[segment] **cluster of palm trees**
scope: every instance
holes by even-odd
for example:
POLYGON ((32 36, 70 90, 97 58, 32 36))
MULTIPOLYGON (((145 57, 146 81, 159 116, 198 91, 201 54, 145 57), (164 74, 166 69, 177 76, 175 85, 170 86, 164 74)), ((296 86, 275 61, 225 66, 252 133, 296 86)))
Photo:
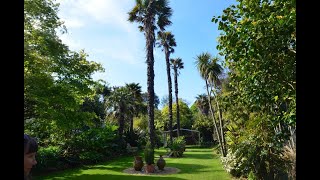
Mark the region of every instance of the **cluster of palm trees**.
POLYGON ((223 69, 219 63, 219 57, 212 57, 210 53, 206 52, 202 53, 196 57, 196 62, 197 68, 202 78, 205 80, 207 95, 199 95, 197 98, 197 105, 205 115, 209 115, 208 114, 209 109, 213 121, 214 127, 214 131, 217 138, 220 146, 221 154, 225 157, 227 153, 226 143, 224 135, 222 116, 222 111, 217 100, 217 93, 220 88, 221 84, 220 77, 223 73, 223 69), (219 129, 217 121, 215 117, 215 111, 219 113, 219 129), (213 106, 212 100, 214 100, 216 107, 213 106), (204 101, 207 100, 207 102, 204 101))
MULTIPOLYGON (((153 51, 155 44, 162 48, 165 53, 165 55, 168 83, 168 91, 169 97, 168 101, 169 111, 169 121, 170 141, 172 144, 172 88, 170 68, 170 63, 174 71, 175 92, 177 109, 177 129, 178 137, 180 134, 180 122, 179 115, 178 92, 178 83, 177 78, 179 73, 178 70, 183 68, 183 63, 181 58, 170 59, 170 55, 174 52, 174 48, 176 45, 174 35, 170 32, 165 31, 165 28, 172 23, 169 18, 172 14, 172 10, 169 6, 167 0, 136 0, 136 4, 130 12, 128 20, 131 22, 136 22, 140 24, 139 27, 140 31, 144 33, 146 41, 147 75, 148 79, 147 81, 148 91, 147 89, 148 97, 148 131, 152 148, 154 148, 155 137, 154 116, 154 58, 153 51), (159 29, 157 38, 158 42, 156 43, 155 31, 159 29)), ((208 103, 214 125, 215 130, 220 146, 222 155, 226 157, 226 151, 223 128, 222 117, 221 111, 217 100, 214 98, 216 104, 216 108, 212 108, 212 101, 211 97, 215 97, 215 92, 221 84, 219 77, 223 71, 222 67, 217 63, 219 59, 217 58, 212 58, 209 53, 201 53, 197 58, 197 66, 201 76, 205 80, 207 92, 208 103), (218 129, 217 121, 214 115, 216 109, 219 113, 219 125, 220 129, 218 129)))
MULTIPOLYGON (((172 144, 172 86, 170 68, 170 61, 172 67, 174 71, 175 81, 175 89, 177 105, 178 105, 178 81, 177 83, 178 70, 183 68, 183 63, 181 59, 182 58, 170 59, 170 54, 174 52, 174 48, 176 44, 174 36, 171 32, 164 31, 166 27, 172 24, 169 18, 171 17, 172 11, 167 0, 136 0, 136 3, 132 10, 128 13, 129 15, 128 21, 132 22, 136 22, 140 24, 138 27, 141 32, 143 32, 146 40, 146 52, 147 74, 147 83, 148 103, 147 107, 148 111, 148 132, 150 140, 151 146, 153 149, 155 145, 155 137, 154 114, 154 57, 153 50, 156 44, 165 52, 165 56, 167 72, 168 83, 169 103, 169 121, 170 141, 172 144), (158 31, 157 36, 158 43, 156 42, 155 31, 158 31)), ((177 113, 178 135, 180 128, 179 116, 179 112, 177 109, 177 113)))
POLYGON ((133 134, 133 118, 138 116, 140 112, 141 113, 143 114, 146 108, 144 103, 143 101, 141 87, 138 83, 129 83, 122 87, 113 87, 113 89, 110 93, 105 100, 106 108, 108 110, 107 114, 108 116, 112 115, 114 117, 113 118, 117 119, 119 128, 118 129, 118 134, 121 139, 124 132, 125 125, 125 122, 129 121, 129 132, 133 134))

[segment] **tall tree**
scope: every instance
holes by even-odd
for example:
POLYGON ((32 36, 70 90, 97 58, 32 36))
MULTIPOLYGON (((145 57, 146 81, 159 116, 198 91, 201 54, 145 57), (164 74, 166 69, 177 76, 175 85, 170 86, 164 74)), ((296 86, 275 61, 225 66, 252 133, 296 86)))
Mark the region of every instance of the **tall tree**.
POLYGON ((158 34, 158 38, 159 42, 157 44, 160 46, 158 47, 163 47, 162 49, 165 53, 166 68, 167 72, 168 85, 169 103, 168 101, 169 111, 169 129, 170 143, 171 145, 173 140, 172 127, 172 85, 170 69, 170 64, 169 60, 170 58, 170 54, 174 52, 174 48, 176 45, 175 39, 173 34, 170 32, 165 32, 159 31, 158 34))
POLYGON ((204 52, 197 56, 196 61, 197 67, 200 74, 203 79, 205 80, 207 93, 208 101, 209 106, 215 129, 216 135, 217 136, 221 151, 221 154, 225 157, 226 155, 221 137, 221 134, 218 129, 216 119, 214 115, 214 109, 213 109, 211 100, 212 86, 214 84, 219 84, 219 77, 218 77, 222 72, 222 67, 218 64, 217 63, 208 52, 204 52))
POLYGON ((170 59, 171 65, 174 71, 174 75, 175 89, 175 95, 177 110, 177 135, 180 136, 180 119, 179 106, 178 89, 178 75, 180 74, 179 70, 184 68, 184 63, 183 63, 181 58, 177 58, 173 59, 170 59))
POLYGON ((221 60, 220 59, 217 55, 216 57, 212 57, 211 60, 209 68, 209 72, 208 81, 211 88, 211 92, 213 96, 213 100, 214 100, 216 104, 216 108, 214 108, 218 111, 219 123, 220 129, 221 141, 223 146, 224 156, 227 154, 227 150, 226 145, 224 133, 222 115, 222 110, 219 105, 217 93, 220 92, 222 84, 220 78, 223 74, 223 69, 221 65, 217 63, 221 60))
POLYGON ((155 31, 158 27, 162 31, 164 31, 166 26, 170 25, 172 23, 169 19, 172 14, 172 10, 169 6, 167 0, 136 0, 136 3, 132 10, 128 13, 129 15, 128 21, 132 22, 136 22, 140 24, 139 28, 142 33, 143 31, 145 36, 146 42, 146 50, 147 76, 148 108, 148 117, 149 135, 151 143, 151 147, 154 148, 155 142, 154 112, 154 58, 153 51, 155 44, 155 31))
POLYGON ((266 1, 254 0, 250 1, 244 0, 238 0, 238 4, 230 6, 224 10, 222 15, 213 18, 212 21, 218 23, 218 29, 222 31, 219 39, 217 48, 224 57, 227 66, 230 70, 229 74, 232 91, 227 97, 228 112, 233 114, 230 119, 235 125, 240 120, 243 122, 237 131, 233 131, 230 127, 230 132, 239 134, 235 138, 229 137, 230 149, 235 152, 237 157, 245 157, 247 166, 243 173, 250 171, 255 175, 257 179, 277 179, 276 176, 282 169, 280 164, 285 144, 289 146, 295 151, 296 104, 296 1, 286 0, 274 0, 266 1), (246 145, 250 143, 250 147, 246 145))
MULTIPOLYGON (((179 100, 180 116, 180 120, 181 128, 190 129, 193 123, 193 118, 192 113, 188 105, 185 101, 180 98, 179 100)), ((168 105, 167 105, 162 108, 161 112, 163 119, 162 117, 162 121, 166 121, 168 120, 168 116, 169 112, 168 105)), ((173 118, 176 119, 176 118, 177 112, 176 114, 177 108, 177 106, 174 102, 173 107, 173 118)), ((177 126, 177 123, 173 123, 173 126, 177 126)))
POLYGON ((42 136, 43 132, 47 129, 56 135, 55 139, 64 140, 70 136, 72 129, 78 128, 91 121, 94 117, 94 113, 85 112, 80 110, 83 103, 86 98, 94 96, 94 87, 97 83, 92 79, 91 75, 97 71, 103 71, 101 64, 87 60, 88 55, 82 50, 79 52, 70 51, 68 47, 60 39, 57 34, 58 29, 66 33, 66 28, 64 27, 57 14, 59 5, 50 0, 29 0, 24 2, 24 111, 25 130, 43 140, 50 138, 46 135, 42 136), (35 129, 35 125, 42 128, 41 132, 35 129))

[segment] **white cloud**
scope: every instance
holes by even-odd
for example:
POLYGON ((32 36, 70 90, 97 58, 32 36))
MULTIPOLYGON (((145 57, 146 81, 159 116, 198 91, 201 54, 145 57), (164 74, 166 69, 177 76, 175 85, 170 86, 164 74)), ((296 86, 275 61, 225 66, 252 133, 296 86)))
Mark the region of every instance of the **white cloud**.
POLYGON ((128 51, 126 47, 112 46, 106 46, 105 48, 95 49, 92 50, 92 53, 96 54, 100 54, 106 57, 111 58, 109 59, 102 59, 98 61, 102 62, 102 63, 107 61, 114 60, 121 61, 131 65, 143 66, 145 61, 144 53, 142 56, 140 52, 134 50, 128 51))
POLYGON ((130 0, 66 0, 68 1, 57 0, 60 4, 59 16, 65 23, 68 30, 68 34, 61 35, 61 39, 72 49, 85 49, 89 56, 97 53, 99 56, 100 62, 104 64, 114 60, 121 61, 131 65, 135 65, 144 64, 145 60, 144 38, 142 33, 138 29, 136 23, 131 23, 127 21, 128 15, 127 13, 131 10, 134 5, 134 1, 130 0))
POLYGON ((131 27, 130 22, 127 21, 128 13, 134 5, 134 1, 126 0, 120 0, 122 1, 114 0, 73 0, 63 1, 59 0, 61 12, 59 13, 64 17, 68 17, 68 19, 62 18, 66 23, 67 28, 72 27, 81 27, 90 23, 96 22, 104 24, 114 25, 114 26, 123 30, 127 32, 131 32, 131 27))

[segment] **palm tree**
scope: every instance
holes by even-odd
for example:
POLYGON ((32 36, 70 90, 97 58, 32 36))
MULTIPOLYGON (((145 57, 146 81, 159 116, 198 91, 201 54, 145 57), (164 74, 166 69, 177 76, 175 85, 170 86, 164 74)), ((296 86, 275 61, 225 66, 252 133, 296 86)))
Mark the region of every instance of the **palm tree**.
POLYGON ((170 68, 170 64, 169 60, 170 58, 170 54, 174 52, 173 46, 174 48, 176 45, 175 39, 173 34, 170 32, 165 32, 159 31, 158 34, 158 38, 159 42, 157 43, 159 47, 163 47, 162 51, 166 52, 165 53, 166 66, 167 72, 168 84, 169 104, 168 102, 169 112, 169 124, 170 144, 172 144, 173 140, 172 135, 173 137, 172 130, 172 86, 170 68))
POLYGON ((209 77, 208 79, 211 87, 213 87, 214 89, 211 88, 211 92, 213 93, 214 101, 216 102, 216 106, 219 114, 219 119, 220 129, 221 139, 223 147, 224 152, 224 156, 226 155, 227 151, 226 147, 226 143, 224 135, 223 125, 222 116, 222 111, 217 100, 218 96, 216 96, 217 92, 221 90, 222 84, 221 80, 220 79, 220 75, 222 75, 223 69, 217 62, 220 60, 218 57, 214 57, 212 58, 211 59, 211 64, 210 68, 212 69, 211 72, 217 72, 215 73, 209 73, 209 77))
POLYGON ((142 33, 143 31, 145 36, 146 42, 146 47, 147 79, 148 104, 148 128, 151 145, 151 148, 154 148, 155 142, 154 112, 154 60, 153 49, 155 45, 155 31, 158 27, 162 31, 164 31, 166 26, 171 24, 169 18, 172 14, 172 9, 168 5, 168 0, 136 0, 136 3, 132 10, 128 13, 129 15, 128 21, 132 22, 136 22, 140 24, 139 28, 142 33))
POLYGON ((123 139, 123 134, 125 123, 125 116, 127 115, 128 111, 128 109, 130 109, 132 105, 132 94, 127 88, 123 87, 114 87, 112 92, 107 98, 105 103, 106 103, 107 114, 110 115, 110 114, 118 120, 118 134, 121 139, 123 139))
POLYGON ((197 96, 196 99, 196 105, 200 112, 206 116, 208 116, 209 108, 208 100, 207 95, 203 94, 201 94, 197 96))
POLYGON ((219 133, 216 121, 214 114, 214 111, 211 102, 211 95, 212 89, 211 89, 213 84, 217 85, 220 83, 219 78, 219 76, 222 72, 222 67, 218 64, 216 60, 212 60, 212 58, 210 54, 206 52, 207 53, 201 53, 201 54, 197 56, 196 60, 197 68, 201 76, 205 81, 206 85, 207 94, 209 106, 214 125, 215 131, 220 145, 221 153, 224 157, 226 156, 223 143, 220 136, 221 134, 219 133), (210 92, 209 90, 210 87, 210 92))
POLYGON ((179 103, 178 94, 178 82, 177 78, 179 74, 178 70, 183 69, 184 67, 184 63, 183 63, 181 58, 176 58, 174 59, 170 59, 171 64, 174 71, 174 75, 175 89, 176 106, 177 110, 177 132, 178 138, 180 135, 180 118, 179 105, 178 101, 179 103))
POLYGON ((130 113, 129 114, 130 127, 129 130, 130 133, 133 133, 133 117, 139 116, 138 115, 141 111, 142 113, 142 108, 144 108, 142 100, 142 94, 141 85, 140 87, 139 83, 133 83, 127 84, 127 82, 125 86, 132 94, 132 101, 133 99, 132 105, 129 109, 130 113))

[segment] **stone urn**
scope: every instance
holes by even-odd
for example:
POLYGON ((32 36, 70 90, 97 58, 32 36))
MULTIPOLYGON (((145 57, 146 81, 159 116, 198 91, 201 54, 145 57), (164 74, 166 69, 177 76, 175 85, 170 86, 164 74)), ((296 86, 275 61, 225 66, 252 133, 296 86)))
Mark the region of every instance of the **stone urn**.
POLYGON ((145 167, 145 172, 148 173, 154 173, 155 171, 155 166, 152 164, 147 164, 145 167))
POLYGON ((166 166, 166 162, 163 158, 161 154, 160 157, 157 162, 158 169, 160 170, 164 170, 165 164, 166 166))
POLYGON ((133 164, 135 170, 137 171, 141 171, 143 166, 144 166, 144 164, 141 156, 135 156, 134 159, 135 157, 133 164))

